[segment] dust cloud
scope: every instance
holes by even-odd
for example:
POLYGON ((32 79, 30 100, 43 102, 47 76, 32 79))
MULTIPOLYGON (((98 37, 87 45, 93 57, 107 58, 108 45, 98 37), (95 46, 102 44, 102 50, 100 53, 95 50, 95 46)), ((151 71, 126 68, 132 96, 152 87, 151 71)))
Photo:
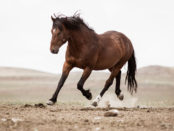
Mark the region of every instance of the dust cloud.
POLYGON ((114 93, 109 93, 105 94, 99 104, 99 107, 109 107, 107 106, 116 107, 136 107, 137 105, 138 98, 125 93, 124 96, 124 97, 123 101, 120 101, 114 93))

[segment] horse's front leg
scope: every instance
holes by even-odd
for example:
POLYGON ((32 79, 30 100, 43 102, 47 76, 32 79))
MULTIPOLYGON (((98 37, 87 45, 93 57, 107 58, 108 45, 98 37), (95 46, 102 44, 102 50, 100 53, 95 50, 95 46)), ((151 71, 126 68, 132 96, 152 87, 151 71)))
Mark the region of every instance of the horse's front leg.
POLYGON ((57 88, 52 97, 48 102, 47 104, 50 105, 52 105, 56 103, 57 99, 57 97, 65 81, 68 76, 70 71, 73 67, 69 64, 66 62, 65 62, 63 67, 63 71, 60 79, 58 84, 57 88))
POLYGON ((84 84, 87 79, 90 75, 92 71, 91 69, 87 67, 87 68, 84 69, 82 76, 77 85, 77 87, 81 92, 83 95, 84 96, 89 100, 93 99, 92 98, 92 95, 90 91, 91 90, 84 90, 83 87, 84 84))

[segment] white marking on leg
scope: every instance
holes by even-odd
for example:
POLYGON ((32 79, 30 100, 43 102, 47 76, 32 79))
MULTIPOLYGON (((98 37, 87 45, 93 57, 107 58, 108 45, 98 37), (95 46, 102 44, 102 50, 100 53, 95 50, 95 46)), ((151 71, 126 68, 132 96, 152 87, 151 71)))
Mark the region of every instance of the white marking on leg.
POLYGON ((55 103, 50 100, 45 104, 50 105, 54 105, 55 103))
POLYGON ((98 106, 98 104, 101 100, 101 96, 99 94, 93 101, 92 105, 94 106, 98 106))

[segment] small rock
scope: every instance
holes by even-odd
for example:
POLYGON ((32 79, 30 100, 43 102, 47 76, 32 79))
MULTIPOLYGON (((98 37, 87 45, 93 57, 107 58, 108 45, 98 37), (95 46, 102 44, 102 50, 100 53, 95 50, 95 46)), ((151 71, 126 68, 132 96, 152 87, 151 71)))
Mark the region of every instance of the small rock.
POLYGON ((11 118, 11 120, 15 123, 20 121, 24 121, 22 119, 18 118, 11 118))
POLYGON ((0 120, 4 122, 8 120, 6 118, 2 118, 2 119, 0 120))
POLYGON ((34 128, 34 131, 38 131, 38 129, 36 128, 34 128))
POLYGON ((95 122, 92 124, 97 125, 99 124, 99 122, 95 122))
POLYGON ((79 127, 76 125, 73 127, 77 129, 79 127))
POLYGON ((7 112, 6 111, 6 115, 9 115, 11 113, 7 112))
POLYGON ((150 112, 149 108, 147 111, 148 112, 150 112))
POLYGON ((87 119, 85 119, 84 122, 89 122, 89 120, 87 119))
POLYGON ((44 104, 40 103, 36 104, 35 103, 35 107, 44 108, 46 107, 44 104))
POLYGON ((138 126, 141 126, 141 124, 139 123, 135 124, 138 126))
POLYGON ((23 106, 27 108, 28 107, 32 107, 32 105, 28 104, 26 104, 23 106))
POLYGON ((96 117, 93 119, 98 120, 102 119, 100 118, 102 117, 96 117))
POLYGON ((97 126, 96 131, 99 131, 100 129, 100 127, 98 127, 97 126))
POLYGON ((115 109, 108 111, 105 113, 104 114, 105 117, 114 117, 118 115, 119 111, 115 109))
POLYGON ((162 129, 167 129, 166 123, 165 125, 164 123, 160 125, 162 129))

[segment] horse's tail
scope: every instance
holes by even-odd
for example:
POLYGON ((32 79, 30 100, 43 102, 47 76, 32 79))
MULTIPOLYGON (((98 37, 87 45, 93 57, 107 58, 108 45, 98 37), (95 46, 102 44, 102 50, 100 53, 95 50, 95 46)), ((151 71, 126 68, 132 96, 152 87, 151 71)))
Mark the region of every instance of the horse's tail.
POLYGON ((128 91, 132 94, 137 91, 137 83, 135 78, 136 68, 136 58, 135 60, 134 50, 132 54, 132 55, 128 61, 128 68, 125 81, 125 84, 127 80, 128 84, 128 91))

